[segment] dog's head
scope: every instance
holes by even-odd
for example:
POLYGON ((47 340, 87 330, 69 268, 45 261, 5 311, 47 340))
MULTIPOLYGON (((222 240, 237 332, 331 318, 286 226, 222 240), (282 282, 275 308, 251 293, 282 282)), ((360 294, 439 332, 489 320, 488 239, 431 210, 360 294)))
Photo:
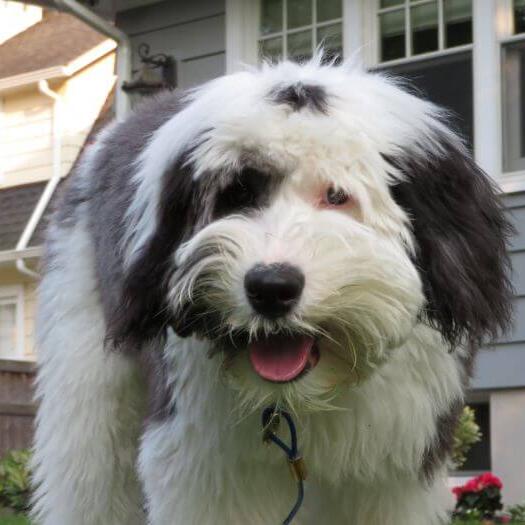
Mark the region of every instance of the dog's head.
POLYGON ((445 126, 446 115, 434 105, 410 95, 386 77, 340 67, 321 66, 315 61, 305 65, 286 63, 216 79, 190 95, 183 109, 155 131, 139 158, 134 179, 136 191, 127 214, 125 308, 112 329, 116 340, 140 342, 172 326, 180 336, 207 338, 230 380, 255 404, 284 396, 289 402, 323 403, 337 386, 365 378, 409 337, 416 323, 426 323, 439 330, 450 347, 496 335, 508 323, 510 291, 504 242, 510 230, 490 180, 474 163, 459 138, 445 126))

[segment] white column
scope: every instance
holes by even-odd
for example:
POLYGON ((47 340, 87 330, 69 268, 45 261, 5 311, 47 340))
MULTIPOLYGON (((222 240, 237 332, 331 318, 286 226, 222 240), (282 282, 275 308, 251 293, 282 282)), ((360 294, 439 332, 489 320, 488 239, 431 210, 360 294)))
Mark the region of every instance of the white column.
POLYGON ((258 2, 255 0, 226 0, 226 73, 232 73, 242 69, 243 64, 256 65, 258 60, 258 45, 257 41, 258 29, 258 2))
POLYGON ((491 455, 492 471, 502 479, 503 485, 503 501, 506 505, 524 502, 525 494, 525 488, 523 480, 525 471, 525 389, 515 390, 497 391, 490 394, 491 455))
POLYGON ((474 91, 473 95, 474 107, 474 154, 477 161, 484 170, 493 178, 498 179, 502 172, 502 135, 501 112, 501 83, 500 52, 498 38, 497 11, 498 5, 497 0, 477 0, 472 2, 473 10, 473 81, 474 91))
POLYGON ((365 21, 364 12, 364 8, 362 0, 343 0, 343 55, 345 59, 362 59, 366 64, 367 60, 367 54, 365 50, 364 33, 364 27, 365 21))

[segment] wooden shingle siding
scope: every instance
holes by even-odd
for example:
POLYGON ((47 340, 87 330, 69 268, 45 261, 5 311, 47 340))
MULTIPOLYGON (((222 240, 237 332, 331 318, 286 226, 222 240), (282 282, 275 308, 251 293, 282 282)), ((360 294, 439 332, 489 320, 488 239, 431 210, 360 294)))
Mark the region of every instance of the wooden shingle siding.
POLYGON ((221 75, 225 73, 225 0, 206 0, 195 2, 174 1, 170 0, 119 13, 117 17, 117 25, 132 37, 134 69, 140 67, 137 52, 138 47, 142 42, 150 45, 152 54, 160 52, 173 56, 177 60, 178 78, 178 86, 182 88, 191 87, 221 75))

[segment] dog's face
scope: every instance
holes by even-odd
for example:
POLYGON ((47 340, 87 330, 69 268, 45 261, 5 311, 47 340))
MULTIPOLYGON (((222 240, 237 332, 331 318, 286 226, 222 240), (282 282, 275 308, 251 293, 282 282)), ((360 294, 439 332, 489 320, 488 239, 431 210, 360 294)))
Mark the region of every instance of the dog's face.
POLYGON ((466 338, 477 340, 494 332, 508 320, 509 287, 505 274, 504 242, 508 227, 489 181, 470 159, 457 138, 447 129, 438 108, 410 95, 382 77, 312 63, 305 66, 289 64, 222 78, 194 93, 183 110, 160 127, 141 156, 136 195, 129 211, 127 302, 134 305, 124 330, 129 334, 134 314, 162 327, 168 322, 181 336, 208 338, 226 376, 252 406, 282 397, 291 405, 323 406, 338 388, 364 379, 409 337, 416 323, 425 322, 437 328, 452 346, 466 338), (147 292, 139 281, 148 271, 156 276, 147 292))

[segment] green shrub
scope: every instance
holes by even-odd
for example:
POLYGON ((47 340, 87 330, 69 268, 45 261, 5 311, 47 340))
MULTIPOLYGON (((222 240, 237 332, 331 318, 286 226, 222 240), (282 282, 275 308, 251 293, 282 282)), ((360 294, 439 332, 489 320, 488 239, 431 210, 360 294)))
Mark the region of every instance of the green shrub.
POLYGON ((453 461, 457 469, 460 467, 466 462, 466 455, 472 446, 473 445, 481 440, 481 434, 480 429, 475 420, 475 412, 471 407, 465 406, 461 415, 455 432, 452 456, 453 461))
POLYGON ((507 510, 510 515, 512 519, 512 520, 518 523, 525 523, 525 502, 522 504, 514 505, 509 507, 507 510))
POLYGON ((7 453, 0 461, 0 507, 7 507, 19 512, 24 512, 29 508, 30 478, 28 464, 30 456, 30 452, 26 450, 15 450, 7 453))

